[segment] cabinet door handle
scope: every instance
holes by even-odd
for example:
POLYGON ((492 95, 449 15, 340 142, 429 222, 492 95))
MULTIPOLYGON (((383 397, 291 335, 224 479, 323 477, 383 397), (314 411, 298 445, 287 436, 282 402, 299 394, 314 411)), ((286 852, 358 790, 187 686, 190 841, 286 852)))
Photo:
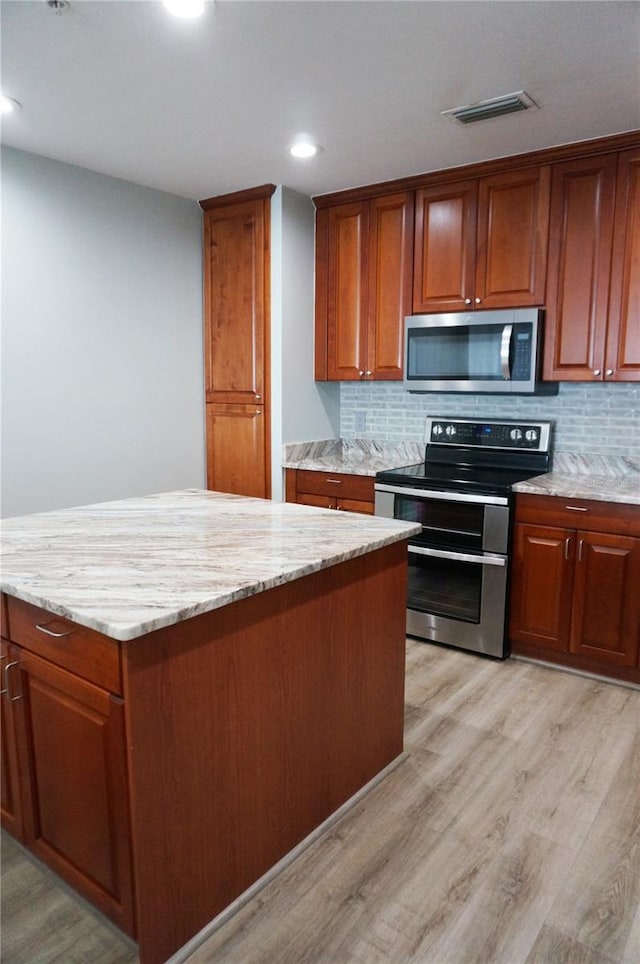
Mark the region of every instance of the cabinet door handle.
POLYGON ((579 542, 578 557, 578 561, 582 563, 582 559, 584 540, 580 539, 579 542))
POLYGON ((475 299, 475 303, 477 304, 481 304, 482 300, 481 298, 477 297, 475 299))
POLYGON ((568 560, 570 556, 570 545, 571 537, 566 537, 565 542, 565 549, 564 556, 565 560, 568 560))
POLYGON ((9 683, 9 671, 11 668, 19 665, 19 661, 12 661, 6 665, 4 671, 5 687, 3 692, 7 694, 7 697, 10 702, 14 702, 22 699, 22 693, 20 693, 16 696, 11 697, 9 690, 10 690, 9 683))
POLYGON ((566 510, 582 512, 587 512, 590 510, 586 507, 580 507, 569 505, 565 505, 566 510))
POLYGON ((609 377, 613 375, 615 370, 608 368, 605 373, 607 377, 609 377))
POLYGON ((360 377, 364 377, 365 373, 364 370, 358 370, 360 371, 358 373, 360 377))
POLYGON ((472 303, 472 299, 470 298, 465 298, 464 303, 468 305, 469 305, 472 303))
POLYGON ((368 370, 365 372, 366 376, 370 376, 372 375, 372 371, 370 370, 368 370))
POLYGON ((601 371, 600 369, 596 369, 592 371, 594 375, 595 376, 599 377, 601 375, 601 371))
POLYGON ((47 628, 46 629, 46 624, 36 624, 35 628, 45 634, 52 637, 57 638, 61 638, 69 636, 72 634, 73 630, 71 630, 64 632, 55 632, 47 628))
MULTIPOLYGON (((6 686, 2 688, 0 688, 0 696, 7 694, 7 688, 6 686)), ((0 662, 4 661, 8 658, 6 654, 2 654, 1 656, 0 654, 0 662)))

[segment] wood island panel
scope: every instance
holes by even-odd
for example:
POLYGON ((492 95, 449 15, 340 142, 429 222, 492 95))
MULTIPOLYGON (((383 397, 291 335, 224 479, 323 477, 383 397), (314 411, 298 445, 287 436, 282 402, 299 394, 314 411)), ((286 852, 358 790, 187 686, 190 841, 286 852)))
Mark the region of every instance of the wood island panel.
POLYGON ((406 546, 403 541, 122 645, 138 936, 142 963, 151 964, 165 960, 403 751, 403 730, 406 546))

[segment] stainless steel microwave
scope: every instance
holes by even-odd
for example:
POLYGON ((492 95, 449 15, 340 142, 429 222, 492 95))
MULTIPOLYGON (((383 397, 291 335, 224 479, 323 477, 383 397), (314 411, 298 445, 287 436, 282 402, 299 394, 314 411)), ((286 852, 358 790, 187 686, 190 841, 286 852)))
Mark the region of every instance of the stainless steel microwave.
POLYGON ((537 308, 520 308, 440 314, 415 315, 405 318, 404 388, 411 392, 433 392, 515 394, 557 394, 558 383, 540 381, 543 312, 537 308))

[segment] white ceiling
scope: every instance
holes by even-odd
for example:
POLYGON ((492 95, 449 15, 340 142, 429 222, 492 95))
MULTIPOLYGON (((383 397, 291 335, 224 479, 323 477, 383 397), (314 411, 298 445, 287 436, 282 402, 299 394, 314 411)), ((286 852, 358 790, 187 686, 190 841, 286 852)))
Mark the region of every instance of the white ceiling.
POLYGON ((312 195, 432 170, 640 128, 640 3, 611 0, 471 0, 214 0, 199 21, 181 21, 170 16, 158 0, 72 0, 66 13, 55 15, 44 0, 2 0, 2 92, 22 102, 23 110, 3 121, 3 141, 8 145, 197 200, 273 181, 312 195), (442 110, 524 89, 542 108, 462 127, 439 114, 442 110), (310 132, 325 149, 315 159, 295 162, 285 148, 300 131, 310 132))

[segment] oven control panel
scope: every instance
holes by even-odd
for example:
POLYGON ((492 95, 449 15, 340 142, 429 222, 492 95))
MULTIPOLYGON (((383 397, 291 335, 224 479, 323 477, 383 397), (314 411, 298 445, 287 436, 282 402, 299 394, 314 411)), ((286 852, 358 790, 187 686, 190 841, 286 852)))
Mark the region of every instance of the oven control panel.
POLYGON ((474 420, 428 417, 426 429, 426 441, 432 444, 438 444, 506 449, 520 449, 542 452, 548 452, 551 422, 521 422, 514 420, 474 420))

